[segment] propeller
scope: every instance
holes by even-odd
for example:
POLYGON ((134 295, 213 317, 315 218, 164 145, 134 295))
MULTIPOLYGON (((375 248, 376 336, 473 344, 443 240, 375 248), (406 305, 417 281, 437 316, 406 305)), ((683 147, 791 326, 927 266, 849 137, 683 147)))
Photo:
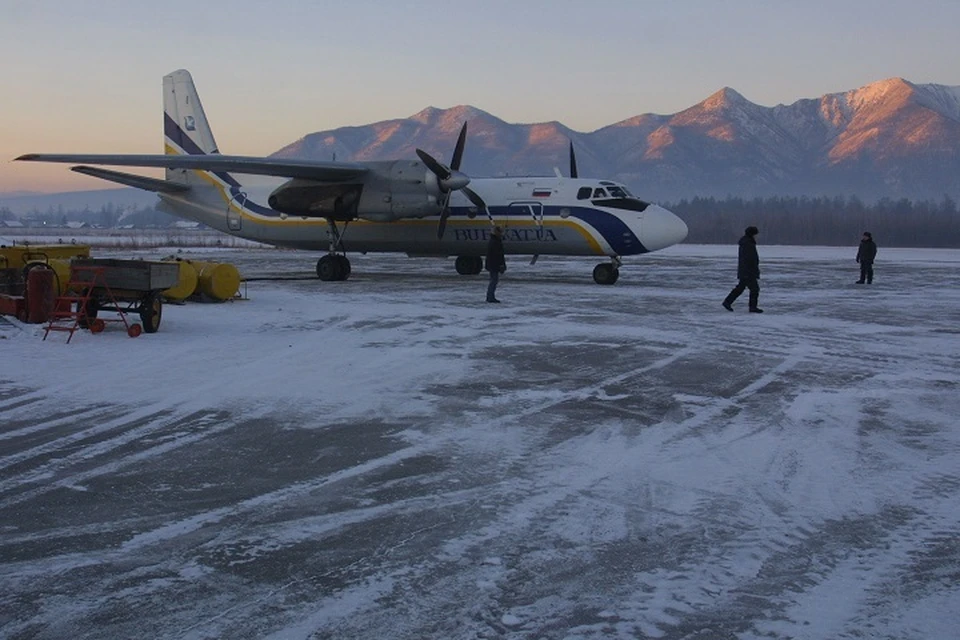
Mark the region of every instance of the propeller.
POLYGON ((449 205, 450 198, 453 191, 461 190, 477 208, 486 210, 486 205, 482 198, 467 186, 470 182, 470 177, 459 171, 464 151, 468 123, 464 123, 459 134, 450 166, 447 167, 421 149, 415 149, 418 157, 437 178, 439 188, 444 197, 441 208, 440 220, 438 228, 438 238, 442 238, 450 212, 449 205))
POLYGON ((574 179, 578 178, 578 173, 574 147, 571 139, 569 147, 570 171, 570 178, 574 179))

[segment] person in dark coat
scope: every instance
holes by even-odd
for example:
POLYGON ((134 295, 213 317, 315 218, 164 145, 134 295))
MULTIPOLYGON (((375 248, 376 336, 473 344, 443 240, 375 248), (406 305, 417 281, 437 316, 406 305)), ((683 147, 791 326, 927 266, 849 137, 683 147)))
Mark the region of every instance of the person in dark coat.
POLYGON ((495 297, 495 293, 498 283, 500 274, 505 272, 506 268, 505 258, 502 237, 502 228, 499 226, 495 226, 492 232, 487 246, 486 265, 486 269, 490 275, 489 283, 487 291, 486 302, 491 303, 499 303, 500 301, 495 297))
POLYGON ((873 240, 871 232, 864 232, 861 240, 856 258, 856 262, 860 264, 860 279, 855 283, 860 284, 872 284, 873 276, 873 265, 877 252, 877 247, 873 240))
POLYGON ((731 291, 722 303, 723 308, 733 312, 732 303, 742 294, 745 289, 749 289, 749 312, 756 313, 763 313, 762 309, 758 308, 760 269, 755 237, 759 232, 757 226, 746 227, 744 236, 739 240, 738 261, 738 283, 731 291))

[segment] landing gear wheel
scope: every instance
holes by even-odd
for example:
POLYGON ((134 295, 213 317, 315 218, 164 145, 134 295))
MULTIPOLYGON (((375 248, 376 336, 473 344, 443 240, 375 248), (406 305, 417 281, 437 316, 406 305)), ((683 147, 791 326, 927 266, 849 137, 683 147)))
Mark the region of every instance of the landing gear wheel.
POLYGON ((619 270, 609 263, 601 263, 594 268, 593 273, 594 280, 597 284, 604 285, 612 285, 619 279, 619 270))
POLYGON ((346 280, 350 276, 351 270, 351 264, 347 257, 343 255, 339 255, 334 256, 339 264, 341 276, 338 280, 346 280))
POLYGON ((483 259, 478 256, 458 256, 456 259, 455 265, 457 273, 461 275, 474 275, 478 274, 482 271, 483 263, 483 259))
POLYGON ((156 333, 160 324, 162 313, 162 300, 159 294, 155 293, 150 293, 144 299, 139 312, 142 323, 143 330, 147 333, 156 333))
POLYGON ((319 258, 316 269, 318 277, 323 281, 339 281, 346 280, 349 276, 351 272, 351 266, 349 260, 344 256, 337 254, 329 254, 319 258))

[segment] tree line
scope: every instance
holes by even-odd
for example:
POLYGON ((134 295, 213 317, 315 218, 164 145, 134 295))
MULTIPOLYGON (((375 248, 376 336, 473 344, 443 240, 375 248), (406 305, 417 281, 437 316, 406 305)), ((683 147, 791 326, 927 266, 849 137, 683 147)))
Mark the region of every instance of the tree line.
MULTIPOLYGON (((723 244, 736 242, 747 225, 760 227, 764 244, 845 246, 857 242, 863 231, 871 231, 879 244, 886 246, 960 248, 960 212, 955 201, 946 195, 941 201, 924 200, 915 202, 905 199, 893 200, 886 197, 870 205, 855 197, 772 197, 747 199, 738 197, 728 197, 724 199, 697 197, 663 205, 679 215, 688 224, 689 232, 686 243, 723 244)), ((121 224, 139 227, 166 227, 178 218, 150 208, 124 210, 109 204, 98 209, 68 210, 61 207, 51 208, 44 212, 32 211, 20 219, 30 226, 63 226, 69 221, 87 222, 103 228, 111 228, 121 224)), ((7 208, 0 208, 0 220, 17 218, 7 208)))
POLYGON ((34 227, 66 226, 70 222, 86 223, 102 228, 114 228, 121 224, 139 227, 165 227, 179 219, 174 216, 157 210, 151 207, 133 208, 118 207, 112 203, 108 203, 97 209, 92 209, 88 206, 81 209, 71 209, 63 206, 51 207, 42 212, 37 209, 28 212, 18 218, 8 208, 0 207, 0 220, 20 220, 25 226, 34 227))
POLYGON ((683 218, 690 231, 685 242, 699 244, 735 243, 748 225, 758 226, 764 244, 845 246, 858 243, 863 231, 870 231, 879 244, 884 246, 960 248, 960 214, 956 203, 948 195, 939 201, 919 201, 883 199, 869 205, 855 197, 773 197, 748 199, 733 197, 722 199, 699 197, 663 205, 683 218))

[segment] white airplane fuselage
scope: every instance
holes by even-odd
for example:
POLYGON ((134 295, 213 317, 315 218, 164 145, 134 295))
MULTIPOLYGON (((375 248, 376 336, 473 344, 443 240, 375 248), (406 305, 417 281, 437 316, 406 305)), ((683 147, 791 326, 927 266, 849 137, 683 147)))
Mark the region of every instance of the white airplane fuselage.
MULTIPOLYGON (((341 246, 348 252, 403 252, 411 255, 478 256, 485 254, 493 222, 504 229, 504 249, 507 254, 586 256, 633 256, 664 248, 683 241, 688 229, 681 219, 660 206, 631 199, 576 198, 586 189, 607 189, 616 183, 596 180, 547 177, 474 178, 470 185, 487 200, 489 213, 479 212, 462 194, 453 193, 450 205, 451 212, 443 238, 437 238, 439 214, 381 222, 359 219, 345 224, 341 246)), ((281 214, 254 199, 228 175, 200 172, 209 186, 194 185, 189 195, 160 194, 167 210, 232 235, 283 247, 310 250, 326 250, 330 242, 327 219, 281 214)))

